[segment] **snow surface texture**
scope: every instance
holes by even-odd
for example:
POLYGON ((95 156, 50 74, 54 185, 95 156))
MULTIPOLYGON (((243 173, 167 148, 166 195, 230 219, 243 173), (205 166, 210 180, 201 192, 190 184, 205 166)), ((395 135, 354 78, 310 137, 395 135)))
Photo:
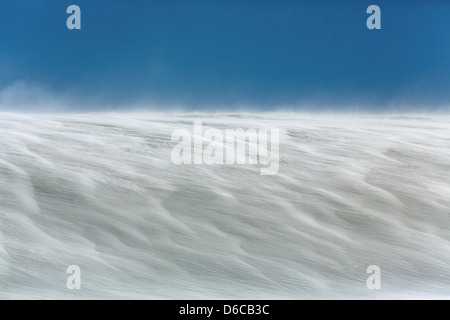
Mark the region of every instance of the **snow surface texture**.
POLYGON ((390 116, 263 114, 116 114, 44 115, 0 114, 0 298, 84 298, 134 298, 223 299, 384 298, 450 298, 450 118, 443 116, 390 116), (202 120, 204 128, 275 128, 280 130, 280 167, 278 175, 260 176, 258 165, 174 165, 170 156, 174 144, 170 140, 173 130, 183 128, 193 131, 193 120, 202 120), (78 265, 81 269, 81 290, 69 290, 66 286, 68 265, 78 265), (369 290, 366 286, 368 265, 378 265, 381 269, 381 290, 369 290))

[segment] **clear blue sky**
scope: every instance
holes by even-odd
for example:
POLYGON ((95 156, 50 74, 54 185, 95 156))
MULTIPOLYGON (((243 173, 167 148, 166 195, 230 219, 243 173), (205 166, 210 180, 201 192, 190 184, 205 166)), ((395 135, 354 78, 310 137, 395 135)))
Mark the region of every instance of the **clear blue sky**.
POLYGON ((24 103, 32 104, 35 98, 59 101, 79 110, 102 110, 127 106, 158 106, 162 108, 178 105, 190 110, 197 109, 238 108, 245 105, 267 111, 280 106, 325 109, 354 108, 376 110, 395 108, 423 108, 438 109, 450 105, 450 1, 364 1, 295 1, 233 0, 229 1, 71 0, 39 0, 0 0, 0 90, 3 103, 21 108, 24 103), (82 30, 66 29, 66 8, 73 3, 81 7, 82 14, 82 30), (366 25, 366 9, 371 3, 381 7, 381 30, 367 30, 366 25))

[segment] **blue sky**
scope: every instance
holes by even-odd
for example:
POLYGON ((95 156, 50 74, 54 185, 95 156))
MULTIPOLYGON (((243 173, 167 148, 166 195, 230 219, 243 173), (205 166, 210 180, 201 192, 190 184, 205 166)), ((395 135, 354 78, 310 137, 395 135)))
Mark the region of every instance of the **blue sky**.
POLYGON ((181 107, 190 110, 254 108, 261 110, 272 110, 280 107, 317 109, 341 109, 385 110, 394 109, 440 109, 450 106, 450 1, 263 1, 194 1, 94 0, 50 1, 0 0, 0 107, 4 109, 45 108, 49 105, 63 105, 74 110, 103 110, 135 106, 151 108, 181 107), (81 7, 82 30, 67 30, 66 25, 66 9, 71 3, 81 7), (367 30, 366 25, 366 9, 371 3, 381 7, 381 30, 367 30))

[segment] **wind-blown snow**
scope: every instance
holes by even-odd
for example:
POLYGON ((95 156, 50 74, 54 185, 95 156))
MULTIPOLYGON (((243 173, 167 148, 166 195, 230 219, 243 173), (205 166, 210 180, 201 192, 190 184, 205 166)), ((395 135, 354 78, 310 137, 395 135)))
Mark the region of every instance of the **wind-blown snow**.
POLYGON ((0 114, 0 298, 268 298, 450 298, 450 118, 439 116, 404 116, 302 115, 275 113, 271 114, 129 114, 33 115, 0 114), (226 128, 275 128, 280 130, 280 167, 278 175, 261 176, 256 165, 174 165, 170 157, 173 146, 170 138, 173 130, 180 128, 192 130, 194 120, 203 120, 203 127, 226 128), (381 267, 381 290, 366 289, 367 268, 370 264, 381 267), (81 269, 81 290, 69 290, 66 286, 68 265, 78 265, 81 269))

